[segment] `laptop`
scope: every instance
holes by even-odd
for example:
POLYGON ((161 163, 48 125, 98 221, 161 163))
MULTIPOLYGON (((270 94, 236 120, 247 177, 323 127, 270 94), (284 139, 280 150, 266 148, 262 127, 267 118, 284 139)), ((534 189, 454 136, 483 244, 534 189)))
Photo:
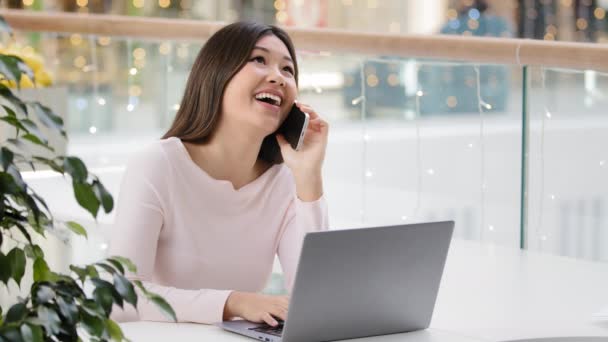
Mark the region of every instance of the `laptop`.
POLYGON ((454 227, 454 221, 439 222, 307 233, 304 240, 288 311, 288 319, 277 327, 241 320, 227 321, 217 324, 223 329, 267 342, 301 342, 341 340, 414 331, 427 328, 431 319, 454 227))

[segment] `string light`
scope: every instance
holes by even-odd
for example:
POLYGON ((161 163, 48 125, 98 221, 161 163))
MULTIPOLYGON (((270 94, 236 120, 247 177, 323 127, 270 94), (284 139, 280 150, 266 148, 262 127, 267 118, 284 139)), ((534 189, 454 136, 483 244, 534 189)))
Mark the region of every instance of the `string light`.
POLYGON ((139 59, 144 59, 146 55, 146 51, 142 48, 137 48, 133 50, 133 56, 136 60, 139 59))
POLYGON ((434 175, 435 173, 434 169, 428 169, 427 172, 429 175, 434 175))
POLYGON ((107 36, 102 36, 98 37, 98 43, 103 46, 108 46, 111 42, 111 38, 107 36))
POLYGON ((34 1, 35 0, 23 0, 24 7, 25 6, 27 6, 28 7, 33 5, 34 1))
POLYGON ((97 130, 98 129, 94 126, 92 126, 89 128, 89 132, 92 134, 96 134, 97 130))
POLYGON ((287 21, 288 17, 288 16, 287 12, 283 11, 278 11, 275 16, 277 21, 280 23, 284 23, 287 21))
POLYGON ((171 5, 171 1, 169 0, 159 0, 158 3, 161 8, 167 8, 171 5))
POLYGON ((88 4, 88 0, 77 0, 76 2, 77 6, 82 7, 86 7, 88 4))
POLYGON ((576 20, 576 25, 579 30, 586 30, 588 26, 588 24, 587 20, 583 18, 580 18, 576 20))
POLYGON ((144 5, 144 0, 133 0, 133 5, 134 7, 139 9, 144 7, 145 3, 144 5))
POLYGON ((98 103, 100 106, 104 106, 106 103, 106 102, 105 98, 101 97, 98 98, 98 103))
POLYGON ((86 64, 86 58, 83 56, 78 56, 74 59, 73 63, 75 67, 79 68, 83 68, 86 64))
POLYGON ((376 87, 379 83, 378 77, 374 74, 371 74, 367 76, 366 81, 367 85, 371 87, 376 87))
POLYGON ((281 11, 285 10, 286 6, 285 2, 282 0, 276 0, 274 3, 274 7, 277 11, 281 11))
POLYGON ((136 67, 132 67, 131 69, 130 67, 129 74, 132 75, 133 75, 133 76, 137 74, 138 70, 136 67))
POLYGON ((72 34, 70 37, 70 41, 72 45, 80 45, 82 42, 82 36, 79 34, 72 34))
POLYGON ((171 46, 169 43, 165 42, 164 42, 159 45, 159 53, 163 55, 165 55, 169 54, 171 50, 171 46))

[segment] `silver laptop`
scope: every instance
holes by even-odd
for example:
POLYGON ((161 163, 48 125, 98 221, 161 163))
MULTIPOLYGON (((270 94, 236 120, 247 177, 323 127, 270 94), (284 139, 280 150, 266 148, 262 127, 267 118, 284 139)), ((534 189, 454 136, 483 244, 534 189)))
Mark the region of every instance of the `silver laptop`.
POLYGON ((277 327, 240 320, 222 322, 217 325, 227 330, 267 342, 297 342, 330 341, 406 332, 427 328, 430 322, 454 226, 454 221, 309 233, 305 237, 289 307, 287 320, 277 327))

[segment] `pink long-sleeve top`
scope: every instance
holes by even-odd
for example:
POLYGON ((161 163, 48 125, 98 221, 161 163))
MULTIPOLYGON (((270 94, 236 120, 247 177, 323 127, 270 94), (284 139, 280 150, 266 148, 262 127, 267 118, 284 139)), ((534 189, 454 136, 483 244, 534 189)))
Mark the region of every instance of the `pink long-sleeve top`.
MULTIPOLYGON (((141 280, 148 290, 159 294, 171 304, 180 322, 214 323, 222 320, 225 303, 231 291, 259 292, 264 288, 272 271, 275 254, 279 257, 288 290, 292 288, 304 235, 308 232, 328 229, 327 205, 324 196, 313 202, 303 202, 297 197, 293 176, 285 165, 274 165, 258 178, 236 191, 229 181, 214 179, 194 163, 180 139, 168 138, 150 145, 129 162, 123 178, 111 240, 110 254, 129 257, 137 265, 137 273, 129 278, 141 280)), ((113 318, 119 320, 144 320, 167 321, 154 305, 140 295, 137 313, 131 309, 115 312, 113 318)))

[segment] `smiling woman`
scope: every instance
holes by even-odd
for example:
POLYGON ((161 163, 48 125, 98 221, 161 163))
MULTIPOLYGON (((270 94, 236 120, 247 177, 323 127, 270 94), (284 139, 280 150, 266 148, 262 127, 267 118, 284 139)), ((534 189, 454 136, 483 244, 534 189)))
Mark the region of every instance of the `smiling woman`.
MULTIPOLYGON (((130 278, 140 280, 168 300, 175 310, 179 321, 209 323, 239 317, 255 322, 277 323, 275 318, 286 319, 289 297, 260 295, 270 274, 275 256, 279 257, 286 279, 286 288, 290 290, 294 279, 303 237, 308 232, 328 229, 328 216, 321 175, 327 142, 328 124, 309 106, 299 103, 298 107, 311 116, 302 146, 296 152, 281 135, 275 134, 297 98, 298 70, 294 47, 288 35, 278 27, 240 22, 226 26, 211 37, 200 52, 192 68, 179 110, 172 125, 162 139, 139 153, 130 162, 124 175, 112 237, 111 253, 130 257, 139 271, 130 278)), ((118 312, 115 318, 122 320, 165 320, 145 303, 139 303, 137 312, 118 312)))

